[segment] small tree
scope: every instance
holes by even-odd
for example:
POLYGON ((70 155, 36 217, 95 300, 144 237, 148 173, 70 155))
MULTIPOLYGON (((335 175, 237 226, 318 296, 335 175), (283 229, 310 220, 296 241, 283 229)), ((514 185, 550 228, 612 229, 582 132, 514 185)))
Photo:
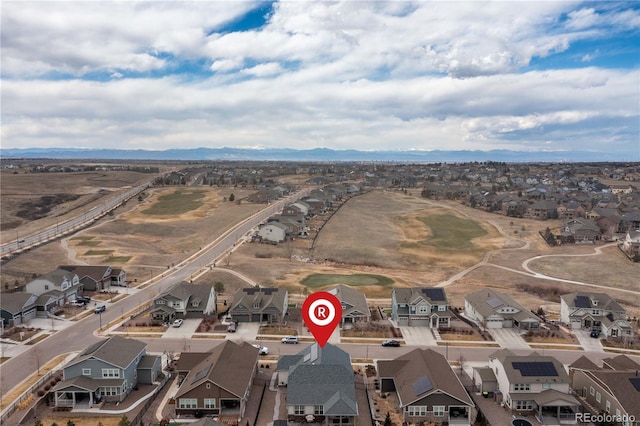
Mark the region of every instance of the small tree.
POLYGON ((75 424, 72 420, 68 420, 67 424, 65 425, 68 426, 75 426, 75 424))
POLYGON ((217 294, 224 293, 225 289, 224 285, 221 281, 217 281, 216 283, 215 281, 214 287, 215 291, 217 294))
POLYGON ((383 426, 392 426, 392 420, 391 422, 390 412, 387 412, 384 422, 383 426))
POLYGON ((123 415, 123 416, 118 423, 118 426, 131 426, 131 422, 129 420, 126 415, 123 415))
POLYGON ((229 197, 229 201, 232 202, 235 200, 235 196, 232 192, 229 197))

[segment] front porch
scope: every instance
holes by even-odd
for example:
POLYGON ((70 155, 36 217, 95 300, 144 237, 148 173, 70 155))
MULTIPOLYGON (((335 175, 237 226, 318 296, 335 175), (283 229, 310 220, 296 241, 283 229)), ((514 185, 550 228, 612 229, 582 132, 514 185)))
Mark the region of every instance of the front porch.
POLYGON ((470 407, 466 406, 449 406, 448 415, 448 425, 471 425, 470 412, 470 407))
POLYGON ((535 417, 542 425, 551 424, 555 425, 560 424, 577 424, 576 414, 581 405, 579 401, 575 399, 572 395, 563 393, 555 390, 547 390, 535 396, 534 401, 536 405, 535 410, 535 417))

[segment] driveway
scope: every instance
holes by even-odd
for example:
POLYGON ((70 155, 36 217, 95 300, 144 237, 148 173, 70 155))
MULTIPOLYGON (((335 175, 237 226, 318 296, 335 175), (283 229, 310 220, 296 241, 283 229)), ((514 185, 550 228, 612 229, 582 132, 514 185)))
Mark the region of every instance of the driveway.
POLYGON ((520 335, 517 331, 513 329, 502 328, 500 329, 487 329, 491 334, 496 342, 503 348, 512 349, 530 349, 528 344, 520 335))
POLYGON ((590 337, 590 331, 584 330, 573 330, 574 334, 578 339, 580 344, 586 352, 605 352, 599 338, 594 338, 590 337))
POLYGON ((165 338, 174 338, 178 339, 183 338, 190 338, 194 334, 202 319, 198 318, 199 319, 185 319, 181 327, 176 327, 170 326, 161 337, 165 338))
POLYGON ((435 338, 430 328, 426 327, 415 327, 401 326, 400 329, 404 338, 406 345, 411 346, 437 346, 435 338))
POLYGON ((255 341, 257 336, 260 325, 259 323, 247 322, 239 322, 235 333, 227 333, 227 339, 237 341, 255 341))

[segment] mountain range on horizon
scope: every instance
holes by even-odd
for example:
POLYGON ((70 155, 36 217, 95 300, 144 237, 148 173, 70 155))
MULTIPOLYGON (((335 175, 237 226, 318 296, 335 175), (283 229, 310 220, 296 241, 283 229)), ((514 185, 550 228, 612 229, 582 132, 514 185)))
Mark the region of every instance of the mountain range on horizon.
POLYGON ((384 151, 338 150, 326 148, 302 149, 280 148, 254 149, 222 147, 224 148, 203 148, 156 150, 93 149, 71 148, 0 148, 0 159, 38 159, 101 160, 143 160, 166 161, 297 161, 340 162, 344 161, 409 162, 425 163, 434 162, 467 162, 474 161, 523 162, 607 162, 636 161, 640 160, 640 150, 637 159, 630 158, 630 153, 577 151, 570 152, 562 151, 465 150, 401 151, 384 151))

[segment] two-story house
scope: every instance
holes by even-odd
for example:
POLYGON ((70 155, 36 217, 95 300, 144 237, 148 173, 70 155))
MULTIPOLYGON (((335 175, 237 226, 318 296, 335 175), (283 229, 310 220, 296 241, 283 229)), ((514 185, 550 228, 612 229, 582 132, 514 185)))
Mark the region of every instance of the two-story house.
POLYGON ((234 321, 242 322, 278 323, 283 321, 288 309, 288 290, 281 288, 243 288, 236 292, 229 308, 229 313, 234 321))
POLYGON ((538 330, 540 325, 541 319, 523 307, 510 296, 506 294, 494 291, 493 289, 483 289, 465 297, 465 316, 475 321, 481 326, 485 328, 517 328, 523 330, 538 330))
POLYGON ((12 327, 21 325, 36 317, 36 304, 38 296, 28 293, 3 293, 0 299, 0 316, 3 325, 12 327))
POLYGON ((26 284, 25 291, 40 296, 46 294, 55 298, 59 306, 72 301, 83 291, 83 286, 77 274, 61 269, 56 270, 40 276, 26 284))
POLYGON ((472 412, 474 404, 458 377, 453 371, 443 355, 431 349, 416 349, 393 360, 385 360, 377 361, 378 378, 380 382, 380 392, 396 392, 404 421, 410 423, 430 422, 438 424, 461 425, 470 425, 475 417, 472 412))
POLYGON ((626 310, 606 293, 581 292, 566 294, 561 296, 561 300, 560 319, 563 324, 567 325, 574 330, 597 330, 607 337, 628 337, 633 336, 633 327, 626 319, 626 310))
POLYGON ((183 354, 188 356, 180 359, 178 369, 182 371, 187 371, 186 376, 181 382, 175 396, 176 403, 175 408, 176 415, 204 415, 229 416, 237 421, 244 415, 246 405, 257 369, 259 353, 257 349, 247 342, 238 343, 227 340, 206 353, 193 353, 183 354))
POLYGON ((112 274, 113 272, 110 266, 71 265, 63 265, 58 267, 59 269, 65 270, 78 276, 80 281, 83 286, 83 290, 88 291, 102 291, 107 290, 111 287, 112 274))
POLYGON ((194 284, 181 282, 174 285, 154 299, 151 314, 154 319, 170 322, 175 318, 200 317, 215 313, 216 307, 216 298, 214 286, 206 284, 194 284))
POLYGON ((151 384, 157 381, 162 373, 160 357, 146 354, 146 343, 133 339, 129 339, 118 336, 114 336, 96 343, 84 350, 63 369, 63 380, 52 389, 56 407, 89 408, 102 401, 113 402, 122 402, 129 393, 139 384, 151 384))
POLYGON ((526 356, 515 355, 507 349, 502 349, 490 355, 489 367, 493 370, 497 381, 497 391, 505 404, 512 412, 521 414, 534 413, 537 420, 543 424, 577 424, 576 414, 581 404, 571 394, 569 379, 568 375, 563 365, 553 357, 540 355, 534 352, 526 356))
POLYGON ((345 323, 368 322, 371 316, 366 298, 364 294, 348 286, 342 285, 337 286, 326 291, 337 297, 342 306, 342 315, 341 326, 345 326, 345 323))
POLYGON ((626 233, 625 239, 622 244, 622 249, 630 258, 634 258, 636 256, 640 256, 640 230, 631 230, 626 233))
POLYGON ((288 419, 296 422, 305 421, 326 424, 338 424, 346 426, 355 426, 358 414, 358 407, 355 390, 354 372, 351 363, 350 355, 341 349, 327 343, 322 349, 318 344, 314 343, 297 354, 281 356, 278 362, 277 370, 279 384, 287 386, 286 403, 288 419))
POLYGON ((584 357, 580 358, 569 366, 572 387, 577 395, 586 402, 585 406, 594 417, 604 413, 615 417, 616 424, 621 424, 625 426, 640 426, 640 379, 640 364, 623 355, 603 360, 603 366, 599 367, 584 357))
POLYGON ((264 225, 259 228, 257 234, 259 238, 263 241, 277 243, 285 241, 288 229, 287 226, 282 224, 278 222, 270 222, 264 225))
POLYGON ((595 242, 601 238, 601 232, 600 228, 596 223, 589 219, 583 218, 575 218, 563 222, 560 238, 562 242, 574 243, 589 242, 595 242))
POLYGON ((448 328, 450 325, 449 305, 443 288, 394 288, 392 291, 392 319, 397 326, 420 326, 432 328, 448 328))

